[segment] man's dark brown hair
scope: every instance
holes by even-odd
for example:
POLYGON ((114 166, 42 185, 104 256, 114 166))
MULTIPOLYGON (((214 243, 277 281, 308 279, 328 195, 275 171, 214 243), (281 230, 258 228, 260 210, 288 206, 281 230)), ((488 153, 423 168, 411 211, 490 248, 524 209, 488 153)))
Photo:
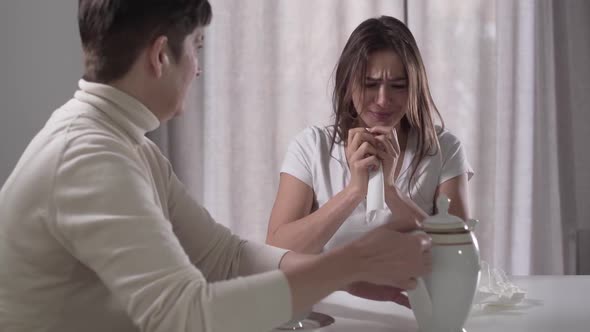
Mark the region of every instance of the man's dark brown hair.
POLYGON ((179 60, 182 50, 184 39, 198 27, 208 25, 212 17, 211 6, 207 0, 79 0, 78 22, 80 35, 84 51, 85 71, 83 79, 94 82, 107 83, 120 78, 126 74, 142 50, 160 36, 167 36, 174 62, 179 60))

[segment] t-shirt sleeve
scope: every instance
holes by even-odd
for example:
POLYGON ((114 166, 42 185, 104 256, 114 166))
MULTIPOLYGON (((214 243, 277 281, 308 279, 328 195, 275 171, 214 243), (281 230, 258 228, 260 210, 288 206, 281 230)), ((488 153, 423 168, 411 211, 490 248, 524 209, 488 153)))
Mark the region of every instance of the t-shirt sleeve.
POLYGON ((474 174, 474 172, 467 158, 464 147, 457 137, 449 132, 445 132, 439 139, 440 146, 441 148, 443 161, 439 184, 441 184, 457 176, 467 173, 469 181, 474 174))
POLYGON ((305 129, 296 136, 289 146, 281 168, 280 172, 290 174, 313 188, 313 174, 312 172, 313 162, 317 149, 319 130, 317 127, 310 127, 305 129))

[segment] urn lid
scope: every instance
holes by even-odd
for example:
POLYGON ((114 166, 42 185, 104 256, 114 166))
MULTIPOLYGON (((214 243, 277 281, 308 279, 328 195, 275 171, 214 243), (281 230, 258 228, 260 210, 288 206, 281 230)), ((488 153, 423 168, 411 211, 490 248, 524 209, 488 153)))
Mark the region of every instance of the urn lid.
POLYGON ((428 233, 449 234, 449 233, 456 234, 465 233, 469 232, 469 229, 465 222, 460 218, 448 213, 448 211, 450 200, 446 195, 440 194, 436 201, 437 211, 438 213, 425 219, 423 223, 423 230, 428 233))

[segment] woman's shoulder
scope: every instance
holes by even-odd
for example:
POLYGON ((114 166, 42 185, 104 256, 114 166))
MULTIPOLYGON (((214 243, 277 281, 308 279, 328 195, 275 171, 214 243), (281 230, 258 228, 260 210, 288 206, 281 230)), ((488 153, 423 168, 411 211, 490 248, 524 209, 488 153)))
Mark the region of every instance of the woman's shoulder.
POLYGON ((301 142, 302 141, 314 144, 314 145, 321 144, 325 144, 326 142, 330 142, 333 134, 333 126, 322 126, 312 125, 314 126, 309 126, 300 131, 296 136, 296 140, 301 142))
POLYGON ((435 128, 441 149, 445 150, 451 148, 451 147, 461 145, 461 142, 459 138, 449 130, 438 125, 436 125, 435 128))
POLYGON ((290 146, 290 150, 295 151, 299 151, 324 161, 330 159, 330 157, 334 157, 337 159, 342 159, 341 155, 343 154, 341 145, 338 143, 331 144, 333 140, 334 126, 319 126, 315 125, 313 126, 309 126, 300 131, 292 141, 290 146))
POLYGON ((440 179, 445 180, 466 172, 469 180, 473 176, 474 172, 470 165, 466 155, 466 152, 462 143, 458 137, 450 131, 445 128, 445 130, 437 126, 437 131, 442 158, 445 164, 445 175, 440 179))
POLYGON ((298 133, 300 134, 298 135, 303 135, 303 134, 307 135, 320 136, 318 135, 330 136, 333 132, 333 126, 328 126, 312 125, 306 127, 298 133))

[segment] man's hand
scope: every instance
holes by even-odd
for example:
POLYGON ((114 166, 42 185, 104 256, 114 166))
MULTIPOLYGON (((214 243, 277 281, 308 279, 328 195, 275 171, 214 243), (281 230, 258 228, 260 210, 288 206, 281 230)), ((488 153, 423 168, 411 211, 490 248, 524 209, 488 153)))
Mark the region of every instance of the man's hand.
POLYGON ((360 264, 359 275, 352 281, 365 281, 375 284, 392 286, 408 290, 416 288, 416 278, 427 274, 431 271, 432 259, 430 252, 431 245, 431 239, 425 232, 413 232, 421 227, 414 218, 402 218, 395 221, 381 225, 368 232, 358 239, 341 248, 348 251, 353 259, 353 264, 360 264))

